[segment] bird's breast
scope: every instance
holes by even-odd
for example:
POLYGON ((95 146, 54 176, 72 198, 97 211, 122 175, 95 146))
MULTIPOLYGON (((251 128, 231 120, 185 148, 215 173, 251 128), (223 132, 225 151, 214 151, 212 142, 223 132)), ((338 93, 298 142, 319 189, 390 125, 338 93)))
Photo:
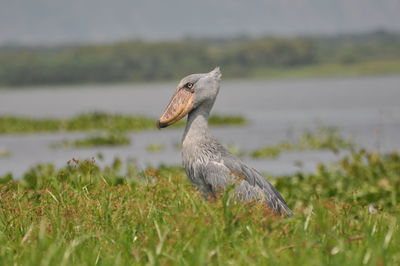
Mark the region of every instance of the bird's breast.
POLYGON ((195 184, 200 187, 205 185, 204 180, 204 170, 206 166, 212 158, 210 155, 210 153, 205 146, 197 143, 186 143, 184 142, 182 146, 182 157, 183 167, 185 168, 187 175, 191 182, 195 184))

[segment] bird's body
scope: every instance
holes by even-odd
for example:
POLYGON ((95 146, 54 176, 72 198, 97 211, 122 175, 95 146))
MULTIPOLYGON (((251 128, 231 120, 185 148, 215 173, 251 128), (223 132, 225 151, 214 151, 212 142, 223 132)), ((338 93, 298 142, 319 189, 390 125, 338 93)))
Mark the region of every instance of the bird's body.
POLYGON ((183 165, 190 180, 206 197, 213 196, 227 187, 232 185, 234 187, 236 196, 242 200, 252 200, 263 201, 276 213, 283 216, 290 216, 293 214, 278 191, 258 172, 254 169, 247 166, 239 159, 233 155, 220 144, 216 140, 210 133, 208 125, 208 120, 209 114, 219 90, 219 83, 221 75, 218 68, 206 74, 197 74, 191 75, 183 79, 178 87, 177 91, 158 123, 159 128, 170 125, 180 119, 188 112, 188 119, 182 141, 182 153, 183 165))

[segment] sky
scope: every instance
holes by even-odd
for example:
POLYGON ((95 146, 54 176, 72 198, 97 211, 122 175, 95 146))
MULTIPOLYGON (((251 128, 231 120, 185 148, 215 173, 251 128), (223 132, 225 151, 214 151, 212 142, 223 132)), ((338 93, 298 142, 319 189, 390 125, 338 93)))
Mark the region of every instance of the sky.
POLYGON ((216 1, 208 0, 197 1, 187 0, 43 0, 0 0, 0 44, 45 44, 111 42, 133 39, 176 39, 186 37, 208 37, 246 35, 252 36, 267 35, 280 35, 289 36, 307 34, 323 34, 352 33, 372 31, 381 29, 400 32, 400 0, 220 0, 216 1))

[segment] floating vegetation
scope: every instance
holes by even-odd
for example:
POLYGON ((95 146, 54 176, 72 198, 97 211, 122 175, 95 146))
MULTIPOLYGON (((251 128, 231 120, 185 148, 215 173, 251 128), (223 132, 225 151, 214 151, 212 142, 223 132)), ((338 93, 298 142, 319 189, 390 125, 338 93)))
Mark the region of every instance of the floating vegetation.
POLYGON ((216 126, 221 125, 225 126, 232 125, 243 125, 247 123, 247 121, 244 117, 240 116, 236 116, 220 115, 211 115, 209 119, 209 124, 212 126, 216 126))
POLYGON ((158 152, 164 151, 165 149, 165 145, 159 144, 151 144, 147 146, 146 149, 151 152, 157 153, 158 152))
POLYGON ((7 149, 4 149, 0 148, 0 158, 9 157, 11 155, 11 151, 7 149))
MULTIPOLYGON (((210 126, 241 126, 247 124, 247 120, 244 117, 236 115, 221 115, 215 114, 217 115, 211 115, 209 118, 208 122, 210 126)), ((179 127, 183 127, 186 123, 186 122, 183 118, 182 120, 170 126, 169 128, 179 127)))
POLYGON ((50 164, 42 164, 27 171, 21 180, 12 180, 11 174, 0 178, 0 260, 3 265, 146 265, 328 265, 399 265, 400 222, 400 154, 394 153, 386 155, 359 151, 347 156, 333 166, 320 165, 314 174, 297 174, 275 179, 269 179, 282 194, 295 213, 294 217, 286 219, 270 216, 262 204, 253 202, 235 202, 229 190, 210 202, 206 200, 192 187, 181 167, 165 166, 140 170, 134 167, 122 167, 120 159, 102 168, 93 159, 85 160, 72 159, 62 170, 50 164))
POLYGON ((29 118, 4 116, 0 117, 0 133, 21 133, 44 132, 75 131, 106 130, 137 131, 139 130, 150 129, 155 128, 155 123, 153 119, 141 116, 135 116, 116 114, 109 114, 101 112, 95 112, 93 113, 81 114, 65 120, 57 119, 47 119, 29 118))
POLYGON ((331 127, 320 127, 314 132, 310 131, 306 131, 300 138, 292 142, 286 141, 273 145, 264 147, 255 151, 251 153, 251 157, 256 158, 274 158, 280 155, 281 152, 288 151, 317 150, 325 149, 330 150, 336 153, 344 149, 351 149, 355 147, 355 144, 351 140, 345 139, 341 136, 340 132, 337 128, 331 127))
POLYGON ((69 140, 65 140, 60 143, 56 143, 51 146, 54 148, 85 148, 90 147, 113 146, 119 146, 130 145, 131 142, 129 137, 124 134, 120 133, 110 133, 101 135, 101 134, 90 136, 84 138, 71 141, 69 140))
MULTIPOLYGON (((78 131, 106 130, 127 131, 134 131, 156 129, 156 119, 142 116, 137 116, 117 114, 109 114, 101 112, 95 112, 91 113, 81 114, 68 119, 45 119, 9 116, 0 116, 0 134, 26 133, 45 132, 78 131)), ((242 125, 246 122, 245 118, 239 116, 221 115, 214 115, 210 117, 210 125, 242 125)), ((185 122, 183 121, 176 126, 183 126, 185 122)))

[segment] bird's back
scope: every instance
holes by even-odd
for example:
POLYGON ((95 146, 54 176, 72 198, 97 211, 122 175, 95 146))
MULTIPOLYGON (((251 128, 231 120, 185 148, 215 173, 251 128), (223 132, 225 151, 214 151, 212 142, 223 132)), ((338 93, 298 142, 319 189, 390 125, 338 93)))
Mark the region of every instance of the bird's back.
POLYGON ((200 142, 195 145, 190 145, 190 148, 183 147, 184 166, 189 178, 195 185, 201 191, 206 195, 212 195, 225 189, 227 186, 234 185, 236 196, 242 200, 253 200, 264 201, 272 210, 280 215, 287 216, 294 215, 288 207, 279 192, 256 170, 245 165, 240 159, 233 155, 228 151, 214 139, 210 138, 202 143, 200 142))

